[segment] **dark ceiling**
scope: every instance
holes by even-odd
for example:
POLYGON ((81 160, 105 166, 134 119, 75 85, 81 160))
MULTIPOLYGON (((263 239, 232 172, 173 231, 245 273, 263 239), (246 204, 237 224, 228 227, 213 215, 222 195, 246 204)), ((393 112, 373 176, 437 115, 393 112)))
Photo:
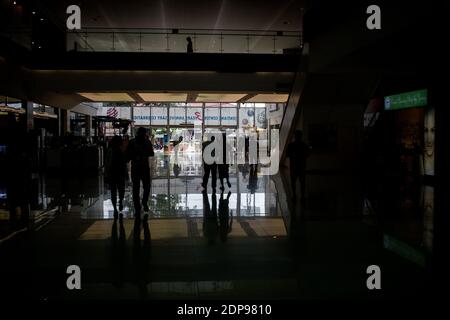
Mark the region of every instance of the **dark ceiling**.
POLYGON ((41 0, 40 2, 52 12, 59 20, 64 21, 67 15, 65 11, 68 5, 76 4, 80 6, 82 17, 82 27, 145 28, 173 28, 210 29, 268 30, 299 31, 301 27, 302 8, 305 0, 266 0, 262 1, 248 0, 190 0, 186 1, 176 0, 133 0, 129 1, 103 0, 94 1, 90 0, 41 0))

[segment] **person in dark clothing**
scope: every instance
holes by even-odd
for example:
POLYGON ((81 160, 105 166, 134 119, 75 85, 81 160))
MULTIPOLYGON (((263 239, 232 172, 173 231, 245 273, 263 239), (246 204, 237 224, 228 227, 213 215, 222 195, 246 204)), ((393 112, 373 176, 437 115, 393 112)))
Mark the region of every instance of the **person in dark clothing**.
POLYGON ((8 117, 10 131, 6 137, 7 142, 6 153, 6 166, 5 175, 6 181, 7 203, 9 210, 9 214, 10 226, 14 229, 28 226, 30 212, 31 192, 30 186, 32 181, 31 176, 32 172, 30 159, 31 155, 32 145, 30 135, 26 133, 24 119, 17 121, 15 115, 10 114, 8 117))
POLYGON ((247 187, 251 194, 255 194, 256 191, 258 187, 258 175, 257 173, 258 169, 257 164, 252 164, 254 165, 250 165, 250 167, 248 183, 247 187))
POLYGON ((140 218, 141 209, 140 192, 140 182, 142 181, 144 193, 143 191, 142 206, 146 214, 149 211, 148 202, 150 191, 151 180, 150 175, 149 157, 153 157, 154 153, 152 145, 147 135, 146 128, 140 127, 137 132, 137 136, 129 142, 127 150, 127 157, 129 162, 131 159, 131 174, 133 193, 133 200, 135 211, 135 217, 140 218))
MULTIPOLYGON (((212 136, 210 141, 205 141, 202 146, 202 151, 203 151, 202 155, 204 172, 203 178, 202 187, 206 190, 208 183, 210 173, 212 177, 212 187, 214 193, 216 189, 217 173, 217 165, 214 161, 212 164, 207 164, 205 161, 205 156, 204 152, 206 147, 214 141, 216 137, 212 136)), ((213 151, 211 155, 211 156, 215 157, 215 152, 213 151)))
POLYGON ((222 242, 226 242, 228 234, 232 231, 232 227, 233 217, 232 212, 230 216, 229 207, 229 199, 231 195, 231 192, 228 192, 228 194, 226 198, 222 197, 224 196, 223 191, 219 200, 219 230, 220 238, 222 242))
POLYGON ((290 171, 291 185, 293 193, 294 199, 296 196, 296 186, 297 178, 300 182, 301 186, 301 197, 303 198, 305 194, 306 159, 308 156, 308 147, 302 140, 303 134, 301 130, 297 130, 295 133, 295 140, 288 145, 287 150, 287 156, 290 160, 290 171))
POLYGON ((193 45, 191 37, 188 37, 186 38, 187 42, 187 53, 193 53, 193 45))
POLYGON ((111 199, 114 210, 114 217, 117 218, 118 212, 123 210, 123 202, 125 190, 125 183, 127 172, 127 163, 124 151, 122 138, 119 136, 114 136, 111 141, 109 170, 109 174, 111 193, 111 199), (117 191, 119 195, 119 210, 117 210, 117 191))
POLYGON ((224 132, 223 134, 223 158, 222 163, 217 165, 218 167, 219 178, 221 185, 221 189, 223 192, 224 188, 224 180, 228 181, 227 182, 228 187, 231 188, 231 184, 229 180, 229 164, 226 162, 231 160, 227 158, 227 145, 226 136, 224 132))

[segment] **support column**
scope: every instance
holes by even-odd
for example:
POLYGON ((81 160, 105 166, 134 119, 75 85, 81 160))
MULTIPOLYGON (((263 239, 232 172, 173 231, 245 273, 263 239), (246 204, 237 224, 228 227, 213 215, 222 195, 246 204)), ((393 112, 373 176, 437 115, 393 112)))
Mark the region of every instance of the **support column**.
POLYGON ((64 136, 68 133, 70 133, 70 112, 69 110, 61 109, 60 115, 61 115, 60 119, 61 127, 61 135, 64 136))
POLYGON ((26 132, 28 132, 34 128, 33 113, 33 103, 31 102, 22 100, 22 109, 26 110, 25 111, 25 128, 26 132))
POLYGON ((86 135, 88 138, 92 136, 92 116, 88 115, 87 114, 85 118, 86 120, 86 135))

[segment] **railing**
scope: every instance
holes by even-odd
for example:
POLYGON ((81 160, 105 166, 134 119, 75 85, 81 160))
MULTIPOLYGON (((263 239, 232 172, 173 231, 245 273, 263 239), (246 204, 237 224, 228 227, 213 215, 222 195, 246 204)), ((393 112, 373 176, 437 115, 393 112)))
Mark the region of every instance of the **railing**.
POLYGON ((186 29, 140 29, 122 28, 118 29, 106 28, 87 28, 80 30, 67 32, 67 51, 129 52, 187 52, 187 37, 192 38, 193 52, 204 53, 236 53, 269 54, 280 54, 299 50, 302 46, 302 36, 301 32, 285 31, 226 30, 186 29))

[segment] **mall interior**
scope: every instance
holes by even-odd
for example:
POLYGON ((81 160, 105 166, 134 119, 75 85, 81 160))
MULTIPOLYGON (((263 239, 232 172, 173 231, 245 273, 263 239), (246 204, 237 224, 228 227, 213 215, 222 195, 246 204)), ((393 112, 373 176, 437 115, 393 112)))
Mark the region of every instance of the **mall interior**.
POLYGON ((81 3, 81 29, 68 30, 66 9, 72 2, 47 0, 0 1, 0 290, 3 297, 36 300, 156 299, 358 299, 430 298, 448 278, 448 204, 444 186, 448 169, 448 127, 433 72, 440 62, 434 46, 440 22, 435 1, 404 5, 380 1, 382 29, 367 29, 367 8, 371 3, 353 5, 324 0, 212 1, 94 1, 81 3), (119 217, 115 214, 107 172, 113 136, 129 141, 144 127, 155 154, 150 159, 151 184, 146 219, 135 219, 131 180, 127 172, 124 200, 119 217), (275 174, 265 174, 268 164, 230 163, 230 187, 212 189, 212 177, 203 189, 202 147, 209 134, 224 133, 232 143, 232 157, 237 158, 237 136, 258 136, 279 165, 275 174), (300 129, 308 150, 303 183, 289 178, 294 165, 286 151, 300 129), (81 290, 69 290, 66 284, 69 265, 78 265, 82 273, 81 290), (368 266, 377 265, 381 271, 381 290, 368 290, 368 266), (187 37, 192 41, 192 51, 187 47, 187 37))

